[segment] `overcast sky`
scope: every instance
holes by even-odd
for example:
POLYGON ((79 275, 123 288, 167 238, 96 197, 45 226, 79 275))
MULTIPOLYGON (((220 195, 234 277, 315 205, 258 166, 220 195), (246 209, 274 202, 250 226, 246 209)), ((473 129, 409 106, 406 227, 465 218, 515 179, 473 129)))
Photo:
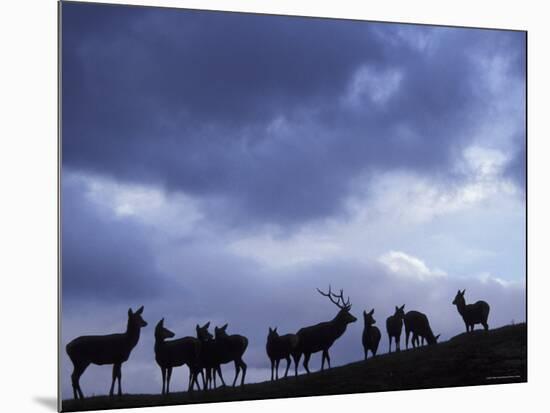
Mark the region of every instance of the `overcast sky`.
MULTIPOLYGON (((465 328, 452 302, 457 289, 466 289, 466 302, 484 299, 492 306, 489 321, 491 328, 525 319, 525 34, 518 32, 438 27, 71 3, 63 2, 62 63, 62 346, 78 335, 123 332, 129 307, 145 306, 143 317, 149 323, 129 361, 122 366, 124 392, 160 392, 160 371, 154 362, 153 330, 160 317, 177 336, 194 335, 196 323, 229 324, 228 331, 245 335, 251 340, 244 358, 249 367, 247 382, 269 379, 269 361, 264 351, 268 328, 277 326, 280 333, 295 332, 302 327, 331 319, 338 309, 314 289, 343 288, 358 320, 330 350, 334 366, 361 359, 362 310, 375 309, 374 317, 382 333, 381 352, 387 351, 385 320, 398 304, 427 313, 434 331, 445 341, 465 328)), ((80 379, 85 395, 108 393, 111 368, 91 366, 80 379)), ((71 363, 63 351, 61 384, 64 398, 73 396, 70 384, 71 363)), ((175 370, 173 389, 186 387, 187 369, 175 370)), ((320 368, 320 355, 313 356, 310 366, 320 368)), ((224 370, 227 381, 233 379, 233 366, 224 370)))

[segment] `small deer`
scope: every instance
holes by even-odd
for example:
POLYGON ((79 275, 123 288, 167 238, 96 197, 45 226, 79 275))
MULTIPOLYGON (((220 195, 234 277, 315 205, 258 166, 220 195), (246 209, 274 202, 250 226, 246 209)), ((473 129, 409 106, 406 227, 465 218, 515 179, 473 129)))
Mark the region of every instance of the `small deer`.
MULTIPOLYGON (((217 360, 219 364, 224 364, 233 361, 235 366, 235 377, 233 383, 234 388, 240 371, 242 371, 241 380, 241 386, 243 386, 246 374, 247 366, 242 357, 248 345, 248 339, 244 336, 235 334, 233 335, 228 335, 226 331, 228 324, 223 325, 225 326, 215 328, 215 340, 217 344, 217 360)), ((223 381, 220 370, 218 370, 220 377, 223 381)))
POLYGON ((467 332, 475 330, 474 329, 475 324, 481 324, 487 332, 489 327, 487 322, 490 309, 490 307, 488 303, 482 300, 478 301, 473 304, 466 304, 464 296, 465 292, 465 288, 462 292, 459 289, 458 291, 452 303, 452 304, 456 305, 457 309, 464 321, 467 332))
POLYGON ((170 393, 170 382, 173 368, 185 365, 189 366, 189 382, 188 391, 192 391, 195 384, 200 391, 200 387, 197 378, 199 371, 201 345, 199 339, 192 337, 184 337, 179 339, 168 341, 164 341, 168 338, 172 338, 176 334, 164 327, 164 318, 160 320, 155 329, 155 358, 161 370, 162 378, 162 395, 170 393))
POLYGON ((366 361, 367 359, 368 351, 370 350, 374 358, 376 354, 381 337, 380 330, 374 325, 377 321, 373 318, 374 308, 369 312, 363 311, 364 323, 364 329, 362 337, 362 342, 364 349, 364 356, 366 361))
POLYGON ((128 311, 128 320, 126 332, 120 334, 116 334, 95 336, 79 336, 66 345, 66 351, 73 364, 74 368, 71 377, 74 396, 75 399, 85 399, 79 383, 80 378, 83 373, 90 364, 103 365, 113 364, 112 377, 112 383, 110 388, 109 395, 113 396, 114 388, 116 379, 118 379, 118 396, 122 395, 121 384, 121 366, 129 357, 132 350, 136 345, 139 339, 141 328, 148 324, 142 319, 143 305, 134 313, 131 308, 128 311))
POLYGON ((345 301, 343 297, 343 290, 341 290, 339 295, 332 292, 329 284, 329 292, 325 293, 318 289, 317 290, 321 295, 329 298, 331 302, 339 308, 339 311, 333 320, 302 328, 297 332, 298 340, 298 346, 295 355, 295 376, 297 373, 298 363, 303 353, 304 359, 303 365, 309 375, 310 371, 308 365, 311 355, 322 350, 322 359, 321 370, 324 369, 325 358, 330 369, 330 364, 329 349, 333 344, 345 331, 348 324, 358 320, 350 313, 351 305, 349 298, 345 301))
POLYGON ((403 323, 403 319, 405 315, 404 310, 405 304, 400 307, 395 306, 395 311, 394 315, 388 317, 386 321, 386 327, 389 339, 389 353, 391 353, 391 349, 392 339, 393 337, 395 344, 395 350, 400 352, 400 338, 402 330, 403 323))
POLYGON ((430 326, 426 315, 417 311, 410 311, 405 314, 404 321, 406 336, 406 348, 408 348, 409 337, 411 333, 413 334, 412 343, 413 348, 420 344, 419 338, 422 338, 422 342, 426 340, 429 345, 436 344, 440 335, 434 336, 430 326))
MULTIPOLYGON (((277 332, 277 328, 272 329, 269 326, 269 331, 267 339, 266 350, 268 356, 271 362, 271 381, 274 381, 274 371, 275 373, 275 379, 278 380, 278 372, 280 360, 285 359, 287 364, 284 376, 285 378, 287 377, 291 361, 290 357, 295 353, 298 343, 298 336, 294 334, 287 334, 280 336, 277 332)), ((297 364, 296 359, 294 364, 297 364)))

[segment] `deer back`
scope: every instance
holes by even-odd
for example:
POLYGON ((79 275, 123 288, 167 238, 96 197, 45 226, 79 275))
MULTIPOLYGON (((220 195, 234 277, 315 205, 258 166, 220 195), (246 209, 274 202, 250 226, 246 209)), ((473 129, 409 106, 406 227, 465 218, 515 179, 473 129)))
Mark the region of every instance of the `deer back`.
POLYGON ((66 349, 68 355, 73 362, 83 363, 85 362, 100 365, 121 363, 127 361, 132 350, 136 345, 139 339, 141 328, 147 325, 141 316, 143 310, 143 306, 134 313, 130 308, 128 311, 128 321, 126 333, 103 335, 97 335, 81 336, 73 340, 67 344, 66 349))
POLYGON ((221 364, 236 360, 241 358, 247 348, 248 344, 248 339, 244 336, 236 334, 216 338, 218 360, 221 364))
POLYGON ((486 322, 488 317, 490 307, 488 303, 481 300, 471 304, 466 305, 464 312, 462 315, 465 321, 469 323, 477 323, 486 322))
POLYGON ((426 315, 420 312, 416 311, 410 311, 405 314, 404 322, 406 330, 411 332, 416 335, 423 337, 427 340, 429 344, 433 344, 437 341, 430 327, 428 319, 426 315))
POLYGON ((193 366, 199 364, 200 356, 201 344, 199 340, 193 337, 184 337, 179 339, 164 341, 159 347, 156 356, 157 363, 164 367, 175 367, 184 365, 193 366))

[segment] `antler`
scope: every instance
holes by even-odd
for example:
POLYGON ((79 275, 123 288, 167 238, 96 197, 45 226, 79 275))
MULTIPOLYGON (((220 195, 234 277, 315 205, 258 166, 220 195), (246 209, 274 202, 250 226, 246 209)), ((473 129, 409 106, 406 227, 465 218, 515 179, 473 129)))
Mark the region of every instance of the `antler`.
POLYGON ((329 298, 338 308, 349 311, 351 309, 351 305, 350 300, 348 295, 347 301, 344 299, 343 294, 343 289, 340 290, 340 294, 336 294, 331 291, 331 287, 329 284, 329 289, 328 293, 324 293, 320 290, 317 287, 317 291, 322 295, 329 298), (338 299, 336 300, 338 301, 334 301, 333 297, 338 299))

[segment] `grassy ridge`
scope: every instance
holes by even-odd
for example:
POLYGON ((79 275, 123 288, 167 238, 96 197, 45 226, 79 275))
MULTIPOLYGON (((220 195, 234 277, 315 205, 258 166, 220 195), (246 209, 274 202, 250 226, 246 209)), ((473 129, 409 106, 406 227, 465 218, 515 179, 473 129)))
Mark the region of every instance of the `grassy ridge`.
POLYGON ((74 411, 196 403, 323 395, 457 386, 523 382, 527 381, 527 331, 526 324, 518 324, 484 332, 480 330, 468 334, 464 333, 438 345, 395 353, 381 355, 367 361, 361 361, 319 372, 270 382, 247 384, 241 388, 220 388, 212 391, 187 393, 183 392, 163 396, 156 394, 126 395, 110 398, 106 396, 91 397, 82 401, 63 400, 63 411, 74 411))

